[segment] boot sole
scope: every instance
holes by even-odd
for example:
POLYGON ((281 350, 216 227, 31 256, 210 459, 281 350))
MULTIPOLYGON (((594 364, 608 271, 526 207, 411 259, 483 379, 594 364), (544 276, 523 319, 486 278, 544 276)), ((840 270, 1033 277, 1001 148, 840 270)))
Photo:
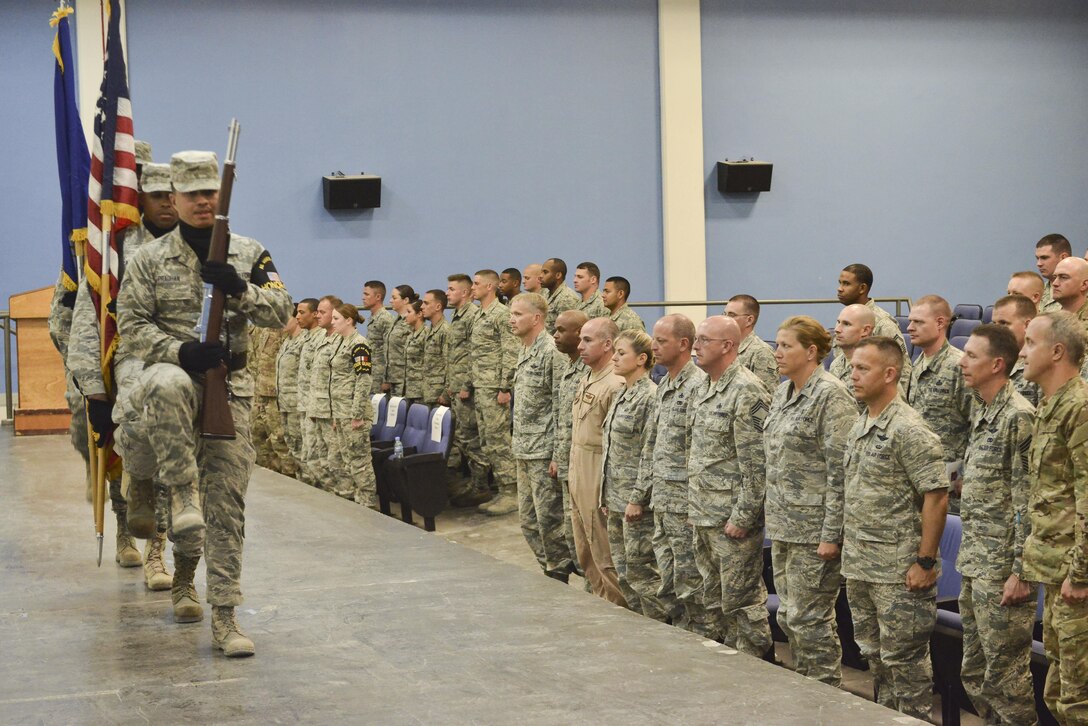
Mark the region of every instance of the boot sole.
POLYGON ((202 517, 196 515, 180 516, 173 520, 172 529, 175 535, 187 534, 205 529, 205 523, 202 517))
POLYGON ((139 539, 147 539, 153 535, 157 524, 154 515, 148 516, 142 516, 138 515, 134 517, 130 515, 127 519, 127 523, 129 531, 133 536, 139 539))
POLYGON ((228 652, 222 645, 215 645, 216 648, 223 652, 223 655, 228 658, 237 658, 250 657, 255 654, 255 648, 244 648, 234 649, 228 652))
POLYGON ((175 623, 186 624, 200 622, 204 619, 203 613, 196 615, 180 615, 175 611, 174 616, 175 623))
POLYGON ((145 578, 145 584, 148 590, 153 591, 159 591, 170 590, 172 587, 172 577, 167 576, 167 579, 161 582, 154 584, 145 578))

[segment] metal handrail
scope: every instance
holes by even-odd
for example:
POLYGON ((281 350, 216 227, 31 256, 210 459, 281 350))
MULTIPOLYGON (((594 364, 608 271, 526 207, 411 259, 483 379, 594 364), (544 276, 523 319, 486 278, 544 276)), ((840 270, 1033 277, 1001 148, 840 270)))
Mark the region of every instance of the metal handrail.
POLYGON ((16 333, 12 326, 12 321, 9 310, 1 310, 0 317, 2 321, 4 348, 5 411, 6 415, 5 422, 12 422, 14 411, 12 385, 12 348, 11 339, 15 337, 16 333))
MULTIPOLYGON (((701 307, 715 305, 725 306, 730 300, 704 300, 700 301, 672 301, 628 302, 629 307, 701 307)), ((762 305, 797 305, 820 304, 842 304, 837 298, 823 299, 810 298, 808 299, 762 299, 757 301, 762 305)), ((912 306, 912 300, 908 297, 883 297, 881 298, 870 298, 876 302, 890 302, 895 303, 896 315, 903 315, 903 305, 905 304, 908 311, 912 306)))

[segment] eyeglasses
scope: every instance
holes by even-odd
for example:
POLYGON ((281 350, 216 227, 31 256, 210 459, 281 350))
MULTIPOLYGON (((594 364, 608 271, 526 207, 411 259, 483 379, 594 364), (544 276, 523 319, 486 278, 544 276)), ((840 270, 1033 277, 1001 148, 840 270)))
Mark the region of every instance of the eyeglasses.
POLYGON ((695 343, 699 345, 704 345, 710 342, 725 342, 726 339, 718 338, 710 338, 703 336, 697 336, 695 339, 695 343))

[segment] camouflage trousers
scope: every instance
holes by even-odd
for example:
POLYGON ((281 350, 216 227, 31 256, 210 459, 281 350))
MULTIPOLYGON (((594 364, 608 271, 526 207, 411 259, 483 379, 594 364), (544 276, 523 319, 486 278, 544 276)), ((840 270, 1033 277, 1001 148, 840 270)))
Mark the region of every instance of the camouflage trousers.
POLYGON ((218 606, 239 606, 243 600, 240 585, 244 536, 244 504, 255 453, 250 440, 250 398, 236 397, 229 403, 237 435, 232 441, 199 438, 199 427, 202 386, 179 367, 171 364, 159 363, 145 368, 132 395, 134 411, 144 411, 139 420, 129 424, 130 431, 145 439, 156 456, 159 479, 167 486, 197 483, 206 527, 204 535, 171 536, 176 555, 205 558, 207 573, 207 602, 218 606))
POLYGON ((475 406, 473 399, 461 400, 455 392, 451 405, 454 431, 448 463, 448 467, 455 470, 460 470, 463 464, 467 464, 475 480, 479 478, 478 472, 486 472, 487 466, 480 448, 480 439, 475 406))
POLYGON ((519 517, 522 532, 538 562, 545 572, 568 573, 572 562, 571 553, 564 536, 562 497, 557 480, 548 475, 548 459, 516 459, 517 494, 519 517))
POLYGON ((692 528, 687 522, 687 514, 655 511, 652 544, 661 580, 658 598, 665 603, 675 603, 671 616, 673 624, 706 637, 717 636, 708 622, 710 616, 704 606, 702 578, 695 560, 692 528))
POLYGON ((936 618, 936 588, 918 592, 910 592, 904 583, 874 583, 847 579, 847 592, 857 643, 869 663, 879 704, 925 721, 930 718, 933 686, 929 644, 936 618))
POLYGON ((299 464, 299 478, 306 483, 315 486, 324 469, 324 461, 328 455, 326 450, 315 449, 314 428, 314 421, 303 412, 299 412, 300 453, 299 464))
POLYGON ((70 440, 73 447, 82 457, 85 464, 89 466, 88 432, 87 417, 84 398, 76 386, 74 380, 70 375, 66 375, 67 383, 65 394, 65 399, 71 413, 69 432, 70 440))
POLYGON ((703 581, 703 603, 709 614, 705 622, 713 635, 735 636, 735 646, 739 651, 762 658, 772 645, 767 607, 767 591, 762 578, 764 528, 752 529, 745 538, 735 539, 724 534, 724 525, 694 527, 693 544, 695 560, 703 581))
POLYGON ((334 438, 333 419, 329 418, 311 418, 312 426, 313 451, 322 451, 322 457, 311 459, 311 466, 314 473, 313 485, 327 491, 334 491, 340 483, 349 477, 348 472, 343 466, 341 458, 333 455, 336 445, 334 438))
POLYGON ((620 606, 627 606, 619 586, 618 575, 611 556, 608 534, 607 520, 599 505, 601 492, 602 453, 600 449, 573 445, 571 451, 569 489, 570 493, 572 522, 577 558, 592 592, 598 596, 620 606))
POLYGON ((571 518, 571 508, 568 477, 564 474, 558 476, 556 480, 561 493, 564 518, 563 521, 563 528, 564 538, 567 544, 571 559, 575 562, 580 572, 580 565, 577 564, 577 554, 573 531, 573 522, 571 518))
POLYGON ((280 412, 281 422, 284 437, 284 441, 287 446, 290 464, 290 472, 284 471, 286 475, 299 478, 301 470, 302 452, 301 423, 301 416, 296 412, 280 412))
POLYGON ((363 505, 374 508, 378 506, 376 490, 376 480, 370 448, 370 423, 366 421, 358 428, 352 429, 352 419, 335 419, 328 443, 331 470, 347 474, 334 484, 335 491, 342 496, 348 497, 363 505))
POLYGON ((672 609, 660 601, 657 594, 660 587, 660 578, 652 546, 652 540, 654 528, 652 512, 645 510, 642 518, 636 521, 626 522, 622 511, 609 511, 607 516, 608 536, 612 559, 618 575, 620 589, 628 606, 632 611, 662 622, 667 621, 672 609))
POLYGON ((1005 607, 1000 604, 1005 581, 963 577, 961 586, 959 605, 963 628, 963 656, 961 670, 961 681, 979 715, 989 724, 1027 725, 1037 722, 1030 662, 1037 597, 1033 586, 1031 598, 1023 604, 1005 607))
POLYGON ((261 396, 254 396, 252 400, 251 419, 251 430, 257 458, 257 465, 285 474, 292 468, 290 456, 284 437, 282 422, 275 397, 261 396))
POLYGON ((509 404, 499 404, 496 400, 498 389, 478 389, 474 392, 476 420, 479 436, 482 459, 490 468, 500 492, 515 494, 517 478, 512 454, 511 429, 511 412, 509 404))
POLYGON ((1045 591, 1043 623, 1043 641, 1050 667, 1046 679, 1044 690, 1044 701, 1051 712, 1061 724, 1088 724, 1088 602, 1070 605, 1062 599, 1059 584, 1044 584, 1045 591))
POLYGON ((837 687, 841 685, 841 645, 837 631, 835 606, 843 580, 841 574, 841 560, 825 561, 817 557, 817 544, 773 541, 771 548, 774 582, 780 603, 776 618, 779 626, 787 636, 794 659, 797 673, 837 687))

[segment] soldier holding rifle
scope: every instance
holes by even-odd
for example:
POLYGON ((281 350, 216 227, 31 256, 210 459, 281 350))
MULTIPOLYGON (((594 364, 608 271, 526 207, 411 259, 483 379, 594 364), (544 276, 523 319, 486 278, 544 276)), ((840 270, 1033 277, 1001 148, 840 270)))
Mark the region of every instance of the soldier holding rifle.
POLYGON ((235 622, 234 608, 242 603, 240 584, 244 521, 244 499, 255 456, 248 427, 253 381, 246 371, 247 325, 280 328, 290 316, 290 300, 267 251, 256 240, 228 233, 226 224, 233 173, 233 151, 237 130, 234 126, 221 186, 215 154, 208 152, 180 152, 171 158, 171 175, 180 223, 177 229, 148 245, 130 260, 118 306, 122 345, 147 365, 133 394, 133 408, 143 412, 143 429, 158 458, 158 475, 171 492, 171 537, 175 544, 175 572, 172 593, 176 621, 193 623, 204 618, 192 580, 201 555, 206 554, 207 600, 212 606, 213 644, 229 657, 253 655, 254 647, 235 622), (202 322, 203 284, 214 289, 216 302, 225 301, 225 320, 215 321, 216 305, 211 305, 211 315, 202 322), (204 394, 218 376, 226 375, 230 402, 209 400, 204 394), (206 416, 213 410, 225 415, 225 427, 215 434, 206 416), (215 261, 226 241, 225 261, 215 261), (197 339, 206 322, 208 339, 197 339), (221 321, 224 335, 216 334, 221 321))

